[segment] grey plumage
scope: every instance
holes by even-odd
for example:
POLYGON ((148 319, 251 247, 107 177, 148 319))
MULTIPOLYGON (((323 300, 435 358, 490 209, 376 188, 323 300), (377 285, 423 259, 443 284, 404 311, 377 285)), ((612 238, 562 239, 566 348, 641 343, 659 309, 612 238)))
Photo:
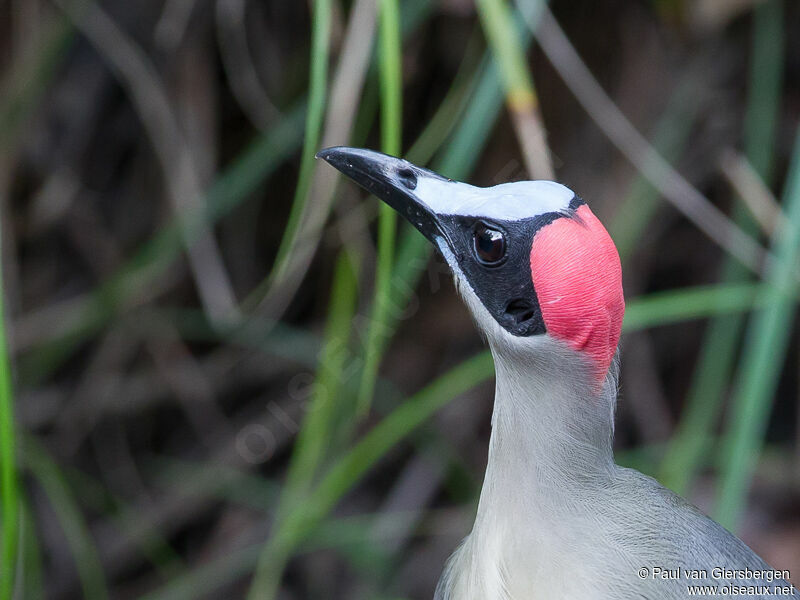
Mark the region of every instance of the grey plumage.
POLYGON ((540 598, 580 598, 669 600, 688 597, 688 586, 713 586, 722 591, 725 585, 750 586, 790 586, 783 578, 769 582, 761 578, 715 577, 714 569, 772 570, 766 563, 734 535, 648 476, 614 464, 612 450, 613 424, 617 390, 617 361, 608 374, 601 394, 592 393, 589 374, 581 369, 582 358, 563 344, 545 335, 520 339, 506 334, 485 312, 479 300, 456 272, 457 287, 486 338, 494 354, 497 378, 489 461, 474 529, 448 562, 436 591, 435 600, 532 600, 540 598), (678 573, 677 579, 654 576, 655 568, 678 573), (705 579, 689 579, 686 569, 707 574, 705 579), (648 568, 647 577, 639 577, 641 568, 648 568), (570 365, 570 377, 565 377, 564 365, 570 365))

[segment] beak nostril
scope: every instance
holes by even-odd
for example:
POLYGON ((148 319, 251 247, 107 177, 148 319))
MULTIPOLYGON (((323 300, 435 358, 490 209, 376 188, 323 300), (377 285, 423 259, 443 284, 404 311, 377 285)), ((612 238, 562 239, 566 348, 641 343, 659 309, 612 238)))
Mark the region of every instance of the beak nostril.
POLYGON ((407 189, 412 190, 416 189, 417 183, 417 178, 415 174, 412 169, 408 168, 400 168, 397 172, 397 176, 400 181, 407 189))

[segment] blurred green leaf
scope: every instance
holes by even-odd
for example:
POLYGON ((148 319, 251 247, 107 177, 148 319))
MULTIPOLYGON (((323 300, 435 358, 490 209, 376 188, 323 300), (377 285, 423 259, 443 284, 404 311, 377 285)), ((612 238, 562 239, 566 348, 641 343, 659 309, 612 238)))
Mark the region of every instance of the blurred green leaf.
MULTIPOLYGON (((680 494, 685 494, 695 475, 704 453, 709 450, 709 441, 715 421, 719 416, 732 373, 746 316, 731 314, 718 316, 709 324, 693 376, 683 415, 669 446, 660 469, 660 479, 663 484, 680 494)), ((768 182, 774 160, 776 126, 782 87, 781 76, 783 61, 783 29, 782 0, 771 0, 757 6, 754 11, 753 54, 750 70, 747 109, 745 121, 745 148, 748 159, 759 174, 768 182)), ((722 283, 745 282, 752 278, 750 272, 734 259, 726 256, 722 271, 722 283)), ((757 235, 757 228, 748 210, 741 199, 737 199, 734 209, 734 221, 748 234, 757 235)))
MULTIPOLYGON (((654 293, 634 298, 627 303, 623 329, 627 331, 632 331, 716 315, 746 312, 755 306, 760 307, 766 304, 766 297, 760 293, 765 287, 754 283, 720 284, 687 288, 654 293)), ((797 295, 792 296, 796 302, 797 295)))
POLYGON ((143 520, 141 513, 110 492, 103 483, 79 469, 69 468, 63 472, 63 483, 71 490, 77 490, 77 499, 87 512, 106 515, 109 523, 113 523, 116 529, 134 543, 144 558, 148 560, 163 578, 168 579, 175 576, 185 568, 182 559, 160 532, 143 520))
MULTIPOLYGON (((636 175, 624 199, 620 204, 609 227, 609 232, 617 248, 623 265, 627 263, 643 236, 647 227, 663 205, 659 193, 638 170, 636 175)), ((682 81, 671 95, 665 111, 657 123, 652 143, 658 152, 672 164, 679 159, 685 148, 701 105, 697 97, 698 93, 695 76, 693 72, 682 81)))
POLYGON ((57 464, 52 460, 44 448, 31 436, 22 439, 22 458, 26 466, 39 483, 46 494, 62 528, 66 540, 72 552, 74 561, 82 584, 84 595, 87 599, 102 600, 109 597, 102 565, 93 540, 80 509, 74 500, 57 464))
POLYGON ((60 14, 44 26, 40 41, 34 51, 30 53, 28 58, 8 71, 8 75, 3 81, 3 92, 0 96, 0 152, 6 151, 16 140, 28 116, 38 105, 48 86, 57 72, 57 68, 68 55, 67 51, 74 40, 74 30, 69 20, 60 14))
POLYGON ((368 470, 402 439, 432 416, 436 411, 452 399, 467 391, 493 374, 492 355, 487 351, 463 362, 440 377, 403 403, 364 436, 354 447, 334 464, 304 503, 291 512, 278 530, 274 532, 259 562, 263 565, 280 564, 281 569, 274 570, 272 575, 275 586, 279 578, 282 566, 298 545, 308 538, 312 531, 318 526, 344 494, 354 486, 368 470))
MULTIPOLYGON (((49 338, 22 357, 20 367, 24 380, 30 384, 42 380, 65 361, 87 337, 101 329, 118 313, 138 301, 142 289, 152 285, 181 254, 183 243, 177 219, 173 217, 168 224, 141 246, 117 272, 93 291, 77 299, 64 309, 58 326, 49 338)), ((272 129, 260 136, 221 173, 206 195, 205 208, 185 216, 185 226, 189 236, 198 231, 201 220, 217 221, 236 207, 267 178, 294 152, 301 142, 304 108, 302 103, 295 106, 272 129)))
POLYGON ((715 513, 721 524, 734 530, 739 522, 765 433, 774 395, 786 356, 796 310, 794 304, 798 289, 797 266, 800 262, 800 129, 798 131, 784 195, 784 210, 788 220, 786 226, 776 228, 771 245, 776 261, 768 266, 766 277, 767 284, 760 293, 760 300, 766 304, 765 308, 753 315, 746 332, 743 360, 735 382, 731 413, 722 448, 724 459, 715 513))

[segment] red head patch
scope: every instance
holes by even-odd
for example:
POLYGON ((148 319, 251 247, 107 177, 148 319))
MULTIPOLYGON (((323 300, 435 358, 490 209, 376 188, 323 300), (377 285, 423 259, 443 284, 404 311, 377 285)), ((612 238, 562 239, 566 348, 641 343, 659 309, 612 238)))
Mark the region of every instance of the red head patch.
POLYGON ((545 326, 550 335, 565 342, 573 349, 582 352, 591 359, 597 380, 602 381, 607 373, 618 344, 624 313, 624 302, 619 255, 607 231, 586 204, 576 210, 576 218, 558 218, 538 231, 534 236, 530 258, 532 277, 545 326))

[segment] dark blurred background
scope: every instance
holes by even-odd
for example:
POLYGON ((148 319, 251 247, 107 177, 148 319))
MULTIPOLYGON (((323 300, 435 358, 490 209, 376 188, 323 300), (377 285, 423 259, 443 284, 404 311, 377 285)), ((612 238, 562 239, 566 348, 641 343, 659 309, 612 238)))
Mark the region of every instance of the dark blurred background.
POLYGON ((578 192, 607 226, 621 252, 628 305, 616 434, 618 461, 657 477, 735 531, 773 566, 800 575, 800 429, 796 311, 800 162, 791 162, 800 104, 800 5, 779 0, 553 0, 542 26, 551 44, 533 42, 522 15, 537 4, 462 0, 328 1, 169 0, 162 2, 7 0, 0 4, 0 187, 6 322, 13 378, 15 455, 1 457, 20 485, 4 508, 19 507, 15 598, 242 598, 430 598, 446 558, 469 531, 486 461, 493 391, 490 361, 443 264, 414 232, 379 215, 378 202, 311 157, 321 146, 345 144, 386 150, 478 186, 529 178, 531 132, 545 130, 556 178, 578 192), (497 70, 485 31, 494 24, 522 63, 497 70), (769 265, 729 235, 732 226, 774 255, 769 265), (591 73, 576 68, 557 41, 558 26, 591 73), (538 103, 512 101, 530 76, 538 103), (590 92, 593 76, 622 115, 590 92), (400 112, 392 107, 392 82, 401 84, 400 112), (627 129, 625 117, 647 142, 647 153, 627 129), (711 225, 696 215, 716 206, 711 225), (399 38, 401 55, 392 57, 392 32, 399 38))

